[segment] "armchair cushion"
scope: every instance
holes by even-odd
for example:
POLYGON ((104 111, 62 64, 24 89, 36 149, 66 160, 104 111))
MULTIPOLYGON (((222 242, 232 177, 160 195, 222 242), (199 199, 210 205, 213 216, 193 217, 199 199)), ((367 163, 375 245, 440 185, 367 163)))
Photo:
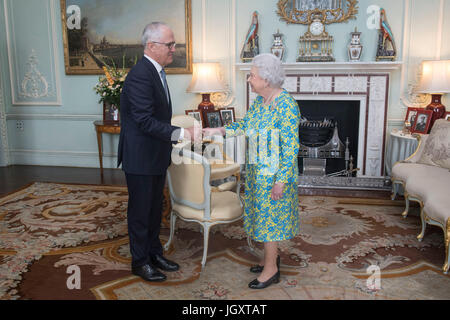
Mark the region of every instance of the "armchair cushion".
POLYGON ((427 202, 430 197, 440 194, 443 192, 448 194, 448 189, 449 185, 448 180, 442 177, 448 176, 448 169, 433 166, 423 165, 419 165, 417 164, 415 168, 410 170, 409 174, 406 180, 407 186, 407 192, 411 195, 420 198, 423 202, 427 202))
MULTIPOLYGON (((232 220, 238 218, 242 214, 242 210, 240 206, 240 201, 238 196, 235 192, 225 191, 223 192, 217 192, 211 193, 211 221, 223 221, 232 220)), ((194 219, 204 221, 204 215, 203 210, 199 210, 186 206, 174 202, 173 206, 173 210, 177 211, 183 218, 188 219, 194 219)))
POLYGON ((440 119, 435 121, 420 159, 417 161, 420 163, 435 166, 439 166, 445 168, 450 169, 450 135, 448 134, 450 127, 450 121, 446 121, 445 119, 440 119))

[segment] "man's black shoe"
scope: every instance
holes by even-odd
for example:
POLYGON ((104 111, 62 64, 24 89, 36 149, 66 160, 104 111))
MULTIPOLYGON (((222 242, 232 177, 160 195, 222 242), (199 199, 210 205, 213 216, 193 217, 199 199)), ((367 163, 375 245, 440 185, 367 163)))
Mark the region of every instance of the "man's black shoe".
POLYGON ((133 274, 138 276, 147 281, 156 282, 158 282, 165 281, 167 277, 162 273, 154 267, 148 264, 138 267, 132 268, 132 272, 133 274))
POLYGON ((176 263, 167 259, 161 255, 153 255, 155 256, 151 256, 151 263, 156 267, 162 270, 171 272, 179 270, 179 265, 176 263))

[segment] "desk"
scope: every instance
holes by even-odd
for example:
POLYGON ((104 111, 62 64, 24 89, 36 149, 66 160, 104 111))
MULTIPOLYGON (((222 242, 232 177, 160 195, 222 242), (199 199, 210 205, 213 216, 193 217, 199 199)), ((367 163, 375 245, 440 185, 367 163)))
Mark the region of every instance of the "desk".
POLYGON ((94 123, 97 136, 98 149, 99 159, 100 164, 101 176, 103 176, 103 163, 102 144, 102 133, 116 134, 120 134, 120 125, 118 124, 105 124, 102 120, 98 120, 94 122, 94 123))
POLYGON ((406 134, 399 130, 394 130, 390 133, 386 155, 386 160, 385 164, 386 170, 387 175, 391 176, 393 166, 396 162, 401 161, 409 157, 416 149, 418 145, 418 141, 415 137, 410 134, 406 134))

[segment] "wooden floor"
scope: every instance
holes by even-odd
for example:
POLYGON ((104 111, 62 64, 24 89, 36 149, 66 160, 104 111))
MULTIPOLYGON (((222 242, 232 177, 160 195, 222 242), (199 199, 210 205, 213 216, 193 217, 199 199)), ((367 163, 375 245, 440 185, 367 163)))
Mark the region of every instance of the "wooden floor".
POLYGON ((0 195, 6 194, 19 189, 33 182, 50 182, 73 183, 85 184, 106 185, 115 185, 126 186, 125 176, 122 170, 118 169, 104 169, 103 178, 100 173, 100 169, 96 168, 57 167, 37 166, 30 166, 14 165, 6 167, 0 167, 0 195))
MULTIPOLYGON (((96 168, 57 167, 56 167, 12 165, 14 166, 0 167, 0 196, 19 189, 33 182, 50 182, 73 183, 103 185, 113 185, 126 186, 125 176, 122 170, 118 169, 104 169, 103 177, 100 173, 100 169, 96 168)), ((328 196, 351 197, 365 198, 390 199, 390 192, 384 191, 345 190, 327 189, 314 189, 302 188, 298 191, 300 195, 317 195, 328 196)))

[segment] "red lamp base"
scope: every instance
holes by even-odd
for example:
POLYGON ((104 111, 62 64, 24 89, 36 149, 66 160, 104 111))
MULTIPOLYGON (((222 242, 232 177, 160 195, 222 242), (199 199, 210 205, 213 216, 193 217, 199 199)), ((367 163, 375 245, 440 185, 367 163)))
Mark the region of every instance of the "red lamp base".
POLYGON ((214 105, 210 100, 210 93, 204 93, 206 94, 202 94, 202 101, 198 106, 198 110, 200 110, 202 114, 203 123, 203 127, 206 127, 207 124, 206 119, 206 111, 213 110, 214 110, 214 105))
POLYGON ((442 105, 441 100, 442 94, 432 94, 432 101, 426 108, 426 110, 430 110, 434 113, 432 113, 432 118, 430 124, 430 131, 434 123, 437 119, 443 118, 446 111, 446 109, 444 105, 442 105))

